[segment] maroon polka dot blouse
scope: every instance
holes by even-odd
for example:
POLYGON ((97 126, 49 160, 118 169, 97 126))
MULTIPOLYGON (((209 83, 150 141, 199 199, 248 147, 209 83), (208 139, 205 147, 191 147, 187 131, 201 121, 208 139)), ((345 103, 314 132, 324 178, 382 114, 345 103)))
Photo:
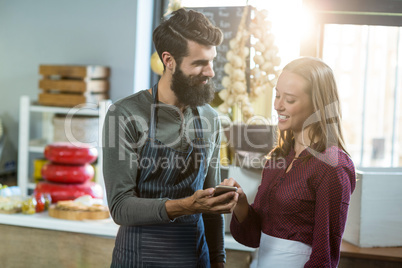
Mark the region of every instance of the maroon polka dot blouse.
POLYGON ((304 267, 336 267, 339 261, 341 241, 345 226, 350 198, 355 186, 356 175, 354 165, 350 158, 341 150, 336 147, 330 147, 322 153, 311 158, 307 161, 298 159, 310 154, 309 149, 305 149, 296 160, 293 149, 286 158, 268 160, 262 174, 262 179, 254 203, 250 205, 248 217, 240 224, 234 215, 231 222, 231 232, 233 236, 239 243, 252 247, 259 247, 261 232, 268 235, 284 239, 299 241, 312 246, 312 252, 310 258, 304 267), (286 173, 286 169, 293 160, 292 168, 286 173))

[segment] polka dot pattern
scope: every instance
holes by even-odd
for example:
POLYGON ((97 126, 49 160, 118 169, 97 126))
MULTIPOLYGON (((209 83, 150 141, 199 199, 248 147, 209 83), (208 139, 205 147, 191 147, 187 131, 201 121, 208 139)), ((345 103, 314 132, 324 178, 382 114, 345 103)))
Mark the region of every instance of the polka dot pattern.
POLYGON ((314 156, 307 161, 300 159, 310 154, 309 150, 305 150, 300 154, 299 158, 295 158, 295 152, 291 151, 281 162, 277 160, 269 160, 264 169, 261 182, 254 203, 250 205, 248 218, 240 224, 234 215, 231 224, 231 231, 234 238, 242 244, 253 247, 259 247, 261 232, 274 237, 303 242, 312 246, 312 253, 305 267, 336 267, 339 261, 340 246, 345 226, 351 193, 354 191, 356 178, 354 165, 350 158, 341 150, 336 147, 330 147, 318 156, 314 156), (286 168, 292 163, 291 169, 286 173, 286 168))

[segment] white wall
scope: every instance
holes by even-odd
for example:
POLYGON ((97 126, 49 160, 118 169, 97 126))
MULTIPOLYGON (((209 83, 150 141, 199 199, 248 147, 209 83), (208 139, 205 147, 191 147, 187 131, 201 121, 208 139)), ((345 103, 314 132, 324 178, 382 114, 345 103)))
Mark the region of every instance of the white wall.
POLYGON ((38 85, 39 77, 38 70, 40 64, 84 64, 105 65, 111 67, 111 87, 110 96, 113 101, 134 93, 134 80, 137 91, 149 87, 151 45, 152 17, 153 1, 145 0, 73 0, 65 1, 43 0, 0 0, 0 115, 13 143, 17 149, 18 137, 19 96, 28 95, 35 101, 39 92, 38 85), (141 69, 135 59, 140 56, 142 64, 141 69))

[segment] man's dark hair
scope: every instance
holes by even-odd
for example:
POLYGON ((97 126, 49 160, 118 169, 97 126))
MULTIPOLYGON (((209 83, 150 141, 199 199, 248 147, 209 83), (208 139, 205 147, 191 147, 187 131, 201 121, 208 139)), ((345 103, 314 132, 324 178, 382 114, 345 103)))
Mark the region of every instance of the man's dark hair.
POLYGON ((191 40, 202 45, 209 46, 216 46, 220 45, 223 39, 223 35, 221 30, 213 25, 202 13, 192 10, 187 10, 182 8, 171 13, 171 15, 169 19, 163 21, 153 32, 153 40, 157 53, 162 61, 162 53, 166 51, 170 53, 174 58, 177 64, 180 65, 182 58, 188 55, 188 48, 187 41, 191 40))

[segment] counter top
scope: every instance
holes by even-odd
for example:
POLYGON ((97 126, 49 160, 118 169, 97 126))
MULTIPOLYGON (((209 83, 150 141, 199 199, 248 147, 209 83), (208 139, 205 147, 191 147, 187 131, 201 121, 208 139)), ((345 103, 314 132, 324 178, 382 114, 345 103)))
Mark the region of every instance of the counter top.
MULTIPOLYGON (((76 221, 59 219, 50 217, 47 212, 43 212, 30 215, 20 214, 22 213, 14 214, 0 214, 0 224, 19 226, 60 231, 79 233, 110 237, 116 237, 119 225, 115 224, 111 218, 103 220, 92 220, 76 221)), ((234 239, 230 234, 225 234, 225 245, 226 249, 245 251, 253 252, 256 249, 242 245, 236 241, 234 239)))
POLYGON ((36 228, 53 230, 71 232, 105 236, 115 237, 119 226, 113 222, 111 218, 103 220, 93 220, 77 221, 58 219, 50 217, 46 211, 41 213, 37 213, 30 215, 26 215, 21 213, 15 214, 0 214, 0 224, 4 224, 18 226, 36 228))
POLYGON ((343 239, 341 247, 341 257, 349 257, 356 258, 369 259, 385 261, 389 261, 402 263, 402 247, 382 247, 362 248, 352 244, 344 240, 343 239))

